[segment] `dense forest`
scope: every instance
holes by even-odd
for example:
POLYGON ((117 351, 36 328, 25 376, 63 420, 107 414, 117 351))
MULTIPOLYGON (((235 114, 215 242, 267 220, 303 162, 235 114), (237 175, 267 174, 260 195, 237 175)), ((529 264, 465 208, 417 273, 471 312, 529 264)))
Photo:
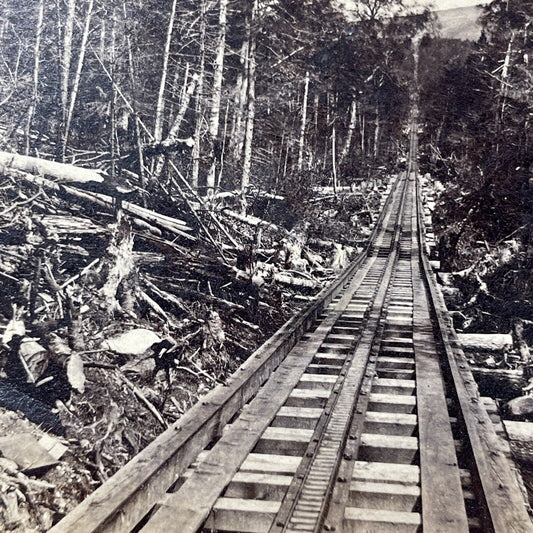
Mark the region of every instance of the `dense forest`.
MULTIPOLYGON (((285 190, 288 182, 303 180, 306 185, 344 183, 367 176, 368 169, 397 158, 401 151, 399 135, 406 110, 408 82, 412 74, 411 38, 428 19, 427 13, 383 21, 378 10, 360 11, 366 18, 352 24, 327 0, 308 2, 175 1, 163 9, 158 2, 68 2, 4 2, 1 33, 3 55, 1 80, 3 148, 103 169, 110 178, 118 176, 128 179, 147 203, 150 193, 168 196, 158 183, 171 184, 180 173, 200 192, 254 188, 273 191, 285 190)), ((388 9, 390 2, 368 2, 369 6, 388 9)))
MULTIPOLYGON (((24 411, 29 419, 60 435, 67 450, 60 467, 47 473, 40 487, 26 482, 22 499, 19 482, 2 476, 0 515, 16 531, 43 531, 234 369, 269 335, 335 276, 369 236, 390 177, 404 169, 408 145, 408 118, 413 95, 419 93, 421 173, 428 175, 438 196, 433 218, 439 243, 436 253, 443 271, 452 273, 460 294, 453 316, 458 330, 514 331, 523 351, 533 339, 532 233, 533 135, 530 129, 532 91, 533 5, 526 0, 494 1, 484 8, 479 42, 440 39, 434 14, 421 9, 408 11, 399 0, 361 0, 350 13, 331 0, 0 0, 0 397, 3 407, 24 411)), ((0 434, 35 431, 19 416, 1 409, 0 434)), ((1 470, 19 480, 23 475, 2 459, 1 470)))
POLYGON ((533 133, 530 126, 532 107, 532 68, 531 64, 533 5, 526 1, 494 1, 485 7, 481 18, 482 33, 478 42, 469 44, 462 41, 424 38, 421 47, 421 107, 424 113, 423 170, 436 179, 441 193, 434 221, 440 236, 439 255, 443 271, 453 271, 463 298, 462 313, 454 315, 459 328, 481 328, 487 331, 524 330, 526 339, 532 341, 532 237, 533 133))
POLYGON ((63 460, 35 485, 4 457, 0 514, 13 530, 41 532, 133 456, 212 387, 221 382, 268 336, 336 275, 369 236, 392 175, 403 170, 407 147, 407 127, 417 44, 424 32, 434 33, 434 18, 427 10, 410 12, 392 0, 361 1, 356 11, 348 13, 331 0, 173 0, 166 2, 131 0, 1 0, 0 5, 0 287, 0 396, 2 403, 0 433, 16 439, 18 434, 41 436, 20 414, 58 435, 63 460))

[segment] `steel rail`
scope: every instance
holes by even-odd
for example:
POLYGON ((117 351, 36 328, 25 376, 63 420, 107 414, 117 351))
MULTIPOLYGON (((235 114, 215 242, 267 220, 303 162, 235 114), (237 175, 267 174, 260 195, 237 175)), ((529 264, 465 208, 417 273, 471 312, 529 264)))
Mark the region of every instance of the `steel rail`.
POLYGON ((182 473, 187 469, 203 448, 221 435, 223 427, 258 391, 327 306, 341 291, 358 270, 372 249, 374 242, 380 231, 396 184, 393 184, 366 246, 363 251, 328 287, 324 288, 302 312, 288 320, 282 327, 243 363, 224 385, 219 385, 204 397, 177 421, 54 526, 49 533, 71 533, 126 532, 131 530, 165 494, 182 473))

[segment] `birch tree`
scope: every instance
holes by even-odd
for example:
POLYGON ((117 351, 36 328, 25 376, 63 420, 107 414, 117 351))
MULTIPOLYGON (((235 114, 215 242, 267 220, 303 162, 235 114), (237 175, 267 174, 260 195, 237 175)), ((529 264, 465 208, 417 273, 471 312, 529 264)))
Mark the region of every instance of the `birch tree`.
POLYGON ((234 104, 234 114, 232 132, 230 139, 230 146, 235 160, 240 161, 242 157, 244 141, 245 113, 246 101, 248 90, 248 70, 249 48, 251 37, 251 24, 246 24, 246 36, 240 48, 239 55, 240 68, 237 79, 236 86, 234 104))
MULTIPOLYGON (((62 128, 63 132, 66 123, 68 112, 68 102, 70 71, 72 56, 72 47, 73 31, 76 7, 76 0, 68 0, 67 7, 67 11, 63 34, 63 46, 61 60, 61 76, 60 89, 62 128)), ((65 160, 62 156, 61 160, 65 160)))
POLYGON ((223 75, 226 38, 227 10, 228 0, 220 0, 219 5, 219 19, 218 23, 219 29, 218 39, 213 81, 211 110, 209 124, 209 156, 210 166, 207 178, 207 190, 215 188, 216 164, 216 145, 220 143, 218 133, 219 129, 221 98, 223 75))
POLYGON ((176 11, 177 0, 173 0, 167 30, 165 45, 163 55, 163 62, 160 82, 155 115, 154 138, 156 142, 161 141, 162 137, 163 128, 164 100, 167 76, 168 76, 168 67, 171 43, 174 26, 176 11))
POLYGON ((343 148, 341 154, 339 158, 339 163, 341 164, 345 161, 349 154, 352 142, 353 135, 356 127, 357 119, 357 102, 355 98, 353 98, 350 107, 350 115, 348 127, 343 148))
POLYGON ((254 0, 249 20, 250 32, 249 30, 250 39, 250 43, 248 48, 247 91, 246 121, 244 143, 243 163, 243 167, 241 183, 241 190, 245 191, 249 187, 251 169, 253 140, 255 113, 256 51, 257 38, 254 26, 256 20, 258 7, 258 0, 254 0))
POLYGON ((65 160, 70 128, 78 93, 85 57, 94 4, 94 0, 89 0, 83 28, 81 42, 76 70, 70 93, 70 99, 64 126, 64 130, 62 144, 62 160, 65 160))
POLYGON ((31 101, 29 106, 25 134, 25 154, 29 156, 30 146, 30 137, 32 124, 37 105, 39 93, 39 78, 40 70, 41 42, 43 29, 44 7, 44 0, 39 0, 37 21, 36 36, 34 50, 34 61, 32 85, 32 92, 31 101))
POLYGON ((206 39, 206 0, 201 0, 200 42, 199 43, 199 68, 197 84, 195 110, 196 119, 194 135, 194 145, 192 151, 192 160, 191 185, 194 189, 198 189, 199 183, 200 161, 201 141, 201 137, 203 118, 203 107, 202 103, 205 71, 206 39))
POLYGON ((304 92, 302 106, 302 115, 300 131, 299 144, 298 164, 297 165, 298 171, 301 172, 303 165, 303 156, 305 140, 305 133, 307 118, 307 108, 309 88, 309 71, 306 72, 304 87, 304 92))

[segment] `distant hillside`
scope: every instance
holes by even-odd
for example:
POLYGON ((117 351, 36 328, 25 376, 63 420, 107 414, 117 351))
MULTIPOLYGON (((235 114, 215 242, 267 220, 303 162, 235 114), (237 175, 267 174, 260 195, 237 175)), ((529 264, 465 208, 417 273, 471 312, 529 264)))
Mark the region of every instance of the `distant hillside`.
POLYGON ((481 32, 481 26, 478 20, 482 12, 482 8, 475 6, 466 7, 437 11, 436 13, 441 27, 440 31, 442 37, 466 40, 477 40, 481 32))

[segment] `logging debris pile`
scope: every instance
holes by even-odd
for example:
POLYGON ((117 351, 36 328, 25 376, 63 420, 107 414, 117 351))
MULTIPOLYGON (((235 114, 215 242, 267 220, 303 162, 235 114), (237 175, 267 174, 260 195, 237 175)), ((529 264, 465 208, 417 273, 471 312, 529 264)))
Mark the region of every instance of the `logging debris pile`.
POLYGON ((153 185, 148 198, 137 193, 127 199, 107 189, 104 179, 83 183, 32 162, 12 167, 12 160, 4 160, 0 178, 0 281, 3 296, 0 302, 0 435, 16 439, 17 435, 33 434, 37 449, 43 435, 53 440, 46 452, 62 450, 41 469, 26 469, 6 452, 13 442, 0 443, 0 520, 13 531, 44 531, 130 459, 212 387, 221 382, 292 314, 299 310, 354 257, 369 236, 388 184, 386 178, 362 182, 357 190, 317 189, 304 206, 291 203, 282 196, 251 191, 248 195, 225 193, 202 200, 182 182, 153 185))

